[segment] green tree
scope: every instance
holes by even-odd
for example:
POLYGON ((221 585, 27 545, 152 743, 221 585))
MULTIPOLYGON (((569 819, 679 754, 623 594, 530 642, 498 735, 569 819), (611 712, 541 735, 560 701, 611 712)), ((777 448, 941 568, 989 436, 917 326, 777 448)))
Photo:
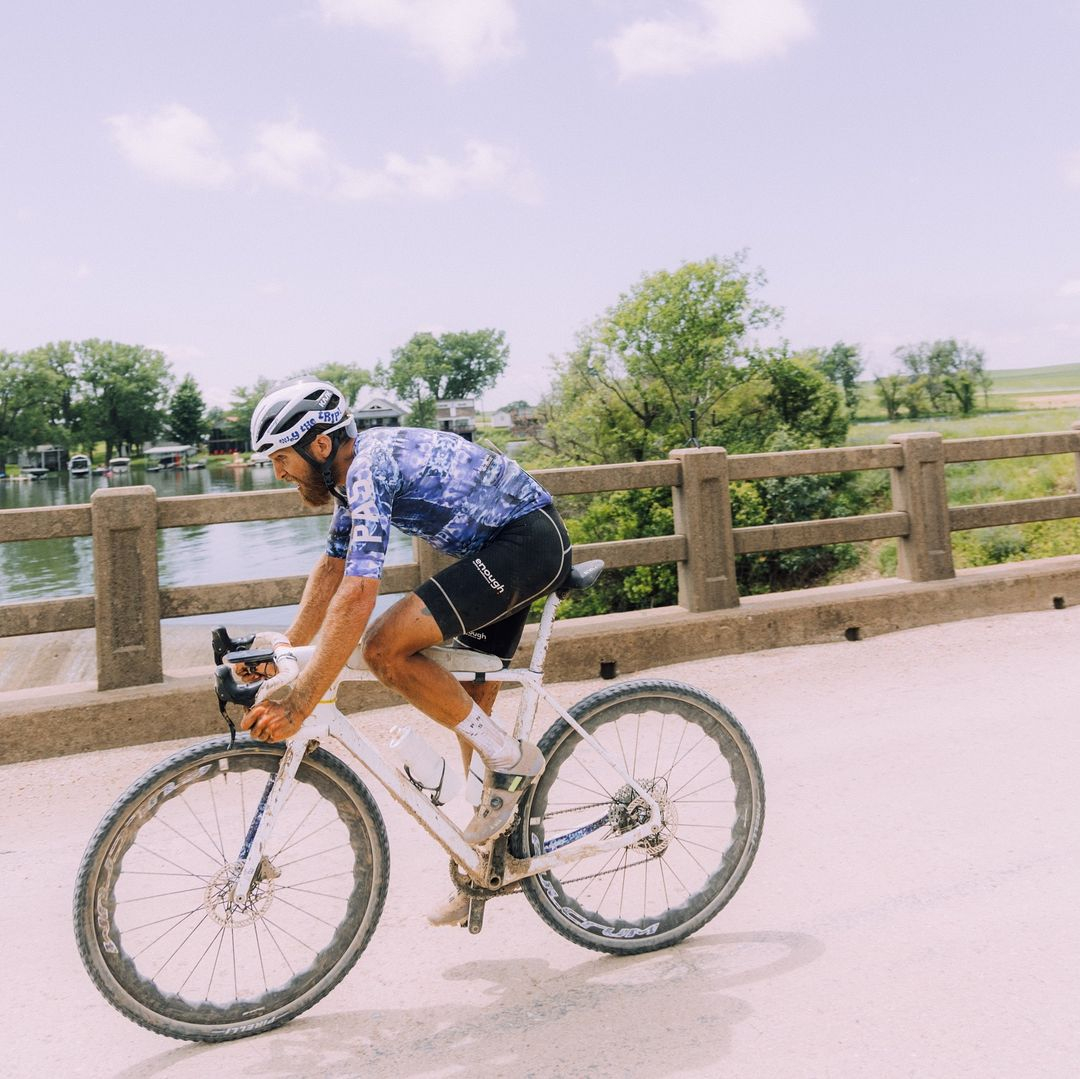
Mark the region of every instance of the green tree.
POLYGON ((140 346, 90 339, 74 346, 79 360, 80 420, 84 436, 91 442, 104 441, 106 460, 119 448, 136 451, 144 442, 157 436, 161 428, 171 382, 170 367, 162 353, 140 346))
POLYGON ((305 373, 332 384, 342 392, 350 406, 354 404, 361 389, 374 384, 372 372, 360 366, 337 362, 332 362, 308 369, 305 373))
POLYGON ((875 377, 875 390, 890 422, 898 419, 904 402, 904 393, 907 381, 904 377, 898 374, 887 375, 875 377))
POLYGON ((437 337, 430 333, 417 333, 404 345, 392 351, 390 363, 377 365, 375 379, 412 406, 408 422, 421 426, 434 426, 436 401, 474 398, 492 386, 505 369, 509 354, 503 331, 483 329, 478 331, 445 333, 437 337))
POLYGON ((951 338, 900 347, 895 353, 911 380, 921 379, 932 410, 942 413, 954 408, 967 416, 974 410, 977 391, 981 389, 985 397, 993 381, 985 370, 985 357, 981 350, 951 338))
POLYGON ((864 369, 860 346, 838 342, 830 348, 821 352, 819 362, 821 370, 827 378, 842 389, 849 416, 853 421, 858 408, 860 395, 858 381, 864 369))
POLYGON ((714 258, 646 276, 578 338, 576 349, 556 368, 556 383, 541 405, 544 444, 555 457, 587 463, 652 459, 692 440, 692 412, 696 415, 698 441, 726 445, 732 420, 745 402, 751 361, 763 355, 750 335, 778 323, 780 312, 757 297, 764 275, 744 269, 745 255, 727 259, 714 258))
POLYGON ((35 389, 32 367, 25 355, 6 351, 0 351, 0 464, 4 464, 15 450, 44 442, 48 426, 48 417, 42 409, 40 398, 35 389))
POLYGON ((189 373, 181 382, 172 398, 170 406, 170 427, 172 434, 180 443, 194 445, 202 440, 205 423, 204 419, 205 403, 198 386, 193 377, 189 373))
MULTIPOLYGON (((819 445, 838 445, 845 441, 849 427, 849 417, 840 388, 828 379, 821 367, 817 356, 813 351, 799 355, 776 352, 755 359, 750 366, 752 377, 767 384, 763 400, 773 415, 756 414, 755 433, 750 434, 749 441, 770 439, 777 430, 786 430, 796 439, 819 445)), ((760 449, 761 445, 753 445, 753 450, 760 449)))
MULTIPOLYGON (((785 348, 763 349, 753 343, 752 331, 774 325, 780 314, 757 297, 763 276, 747 272, 740 258, 687 264, 674 273, 651 274, 580 336, 575 351, 560 364, 554 386, 541 405, 546 424, 528 464, 595 464, 660 458, 693 438, 692 412, 698 441, 741 453, 843 443, 849 424, 841 389, 825 376, 817 353, 792 354, 785 348)), ((661 489, 596 497, 579 517, 569 513, 572 539, 579 542, 671 533, 671 492, 661 489)), ((738 522, 760 511, 763 520, 791 520, 828 514, 835 493, 851 486, 849 477, 779 480, 767 488, 745 483, 732 496, 738 522)), ((676 583, 670 566, 609 572, 585 597, 574 597, 565 606, 570 615, 675 603, 676 583)), ((841 566, 850 550, 814 548, 786 553, 783 561, 744 566, 740 582, 751 589, 779 574, 799 585, 841 566)))
POLYGON ((83 433, 83 418, 79 400, 80 361, 74 345, 67 340, 33 348, 25 354, 27 362, 31 365, 42 409, 48 419, 51 429, 48 441, 68 447, 78 445, 83 433))
POLYGON ((246 440, 250 434, 250 425, 251 417, 257 405, 275 385, 273 380, 261 376, 251 387, 234 387, 230 404, 223 417, 223 428, 228 436, 246 440))

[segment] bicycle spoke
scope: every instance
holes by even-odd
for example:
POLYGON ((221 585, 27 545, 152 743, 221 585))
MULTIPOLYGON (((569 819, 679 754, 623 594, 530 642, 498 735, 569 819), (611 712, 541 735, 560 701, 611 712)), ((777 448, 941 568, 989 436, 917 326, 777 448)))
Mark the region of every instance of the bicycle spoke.
POLYGON ((282 863, 275 867, 280 870, 307 860, 325 855, 331 853, 336 850, 346 849, 350 846, 347 842, 342 844, 295 859, 291 861, 282 863))
POLYGON ((210 992, 220 956, 225 934, 225 927, 223 926, 218 935, 218 945, 208 981, 206 994, 204 997, 204 1002, 208 1001, 210 992))
POLYGON ((216 843, 213 837, 206 828, 201 819, 194 811, 186 798, 181 797, 180 802, 188 812, 197 825, 203 832, 210 841, 211 845, 215 847, 218 855, 223 862, 227 861, 222 844, 220 845, 216 843))
POLYGON ((259 921, 254 921, 252 925, 255 940, 256 950, 258 956, 259 966, 265 992, 269 993, 269 986, 266 973, 265 965, 259 933, 259 921))
POLYGON ((283 898, 279 897, 281 902, 285 905, 290 907, 327 926, 332 930, 337 928, 335 925, 314 914, 302 907, 283 898))
POLYGON ((197 892, 201 893, 206 890, 202 887, 195 887, 158 893, 154 893, 146 896, 138 896, 125 898, 116 900, 116 905, 147 901, 147 900, 197 892))
POLYGON ((151 856, 156 857, 177 869, 181 871, 184 876, 201 880, 205 883, 209 883, 211 878, 187 869, 182 865, 174 861, 155 851, 151 851, 136 841, 131 848, 133 850, 138 849, 151 856))
POLYGON ((160 918, 131 927, 125 927, 125 932, 131 934, 150 927, 168 922, 176 923, 158 937, 133 954, 133 959, 150 948, 185 920, 203 909, 202 903, 200 905, 188 911, 178 914, 160 918))
POLYGON ((276 781, 282 753, 220 743, 179 751, 111 810, 115 822, 83 861, 77 893, 86 912, 75 920, 82 953, 103 992, 127 1015, 136 1000, 142 1009, 135 1018, 164 1033, 199 1039, 198 1030, 225 1039, 264 1028, 269 1015, 275 1025, 306 1007, 304 994, 322 985, 322 993, 344 975, 375 927, 385 894, 385 832, 369 794, 350 772, 320 749, 300 762, 294 779, 270 822, 271 872, 258 873, 246 895, 233 895, 237 856, 265 795, 276 781))
POLYGON ((204 913, 203 917, 199 921, 179 944, 174 951, 155 971, 151 978, 155 980, 161 972, 172 960, 178 953, 187 941, 191 938, 201 925, 205 922, 209 915, 204 913))
MULTIPOLYGON (((296 834, 316 809, 319 803, 317 801, 313 801, 312 805, 282 846, 278 850, 278 855, 287 850, 296 834)), ((286 807, 291 800, 297 789, 295 785, 290 792, 286 800, 286 807)))

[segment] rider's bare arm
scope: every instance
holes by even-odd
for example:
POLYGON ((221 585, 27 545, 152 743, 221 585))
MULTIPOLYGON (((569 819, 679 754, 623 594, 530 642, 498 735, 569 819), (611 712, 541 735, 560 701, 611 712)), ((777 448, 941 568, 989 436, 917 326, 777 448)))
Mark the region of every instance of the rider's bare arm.
POLYGON ((293 685, 292 692, 284 701, 262 701, 248 711, 241 723, 241 729, 249 729, 256 739, 276 741, 291 737, 322 698, 341 670, 362 636, 372 612, 379 587, 379 579, 348 576, 342 579, 330 604, 314 656, 293 685))
POLYGON ((324 555, 316 562, 309 575, 297 613, 292 624, 285 633, 293 645, 304 645, 311 642, 322 625, 342 581, 345 567, 345 560, 324 555))
POLYGON ((293 694, 306 715, 316 705, 342 669, 363 634, 373 609, 379 586, 379 579, 348 576, 342 579, 328 610, 315 655, 295 683, 293 694))

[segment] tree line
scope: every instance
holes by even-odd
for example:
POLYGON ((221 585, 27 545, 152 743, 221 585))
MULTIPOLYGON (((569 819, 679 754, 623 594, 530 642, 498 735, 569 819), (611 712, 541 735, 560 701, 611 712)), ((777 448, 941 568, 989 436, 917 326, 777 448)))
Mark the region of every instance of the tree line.
MULTIPOLYGON (((47 443, 90 453, 97 444, 104 444, 106 461, 118 451, 137 456, 145 445, 164 436, 192 446, 204 441, 211 431, 219 431, 224 439, 246 442, 251 412, 274 383, 262 377, 253 385, 234 387, 228 406, 207 408, 199 386, 190 373, 178 382, 164 353, 138 345, 92 339, 84 341, 51 343, 22 352, 0 351, 0 463, 17 450, 47 443)), ((384 388, 409 405, 408 423, 434 426, 436 400, 473 398, 492 386, 505 368, 510 353, 502 331, 486 329, 442 334, 419 333, 371 368, 335 361, 298 370, 296 374, 311 374, 336 384, 351 402, 364 387, 384 388)))
MULTIPOLYGON (((681 446, 722 445, 735 454, 842 445, 861 404, 864 359, 859 345, 841 341, 821 348, 760 344, 766 334, 775 339, 782 312, 762 299, 765 278, 740 255, 686 263, 676 270, 647 274, 577 336, 573 349, 556 362, 553 383, 538 405, 540 425, 519 456, 526 467, 585 465, 656 459, 681 446)), ((236 441, 246 440, 251 411, 272 385, 267 378, 234 389, 228 407, 206 409, 198 386, 189 375, 176 385, 164 355, 143 347, 93 340, 49 345, 20 354, 0 353, 0 451, 41 442, 131 449, 164 433, 184 443, 197 443, 212 427, 236 441)), ((338 362, 313 365, 301 371, 337 384, 351 402, 364 388, 383 388, 408 407, 407 424, 434 426, 436 401, 474 397, 492 386, 505 369, 509 353, 502 331, 484 330, 438 334, 419 333, 372 367, 338 362)), ((989 386, 982 352, 950 339, 897 349, 902 373, 876 378, 876 392, 890 418, 948 411, 970 412, 989 386)), ((736 527, 857 514, 879 495, 858 475, 837 474, 734 483, 730 494, 736 527)), ((671 534, 673 521, 670 489, 616 492, 566 504, 569 531, 577 543, 671 534)), ((743 593, 807 586, 856 562, 853 546, 840 545, 739 556, 736 566, 743 593)), ((673 565, 612 571, 593 589, 567 603, 576 614, 673 604, 677 592, 673 565)))

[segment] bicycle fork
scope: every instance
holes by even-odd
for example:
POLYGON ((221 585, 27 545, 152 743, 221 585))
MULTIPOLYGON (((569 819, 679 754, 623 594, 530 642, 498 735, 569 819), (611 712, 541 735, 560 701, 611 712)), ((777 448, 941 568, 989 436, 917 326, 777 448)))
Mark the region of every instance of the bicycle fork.
POLYGON ((240 869, 230 891, 229 902, 244 900, 256 882, 256 873, 263 877, 276 877, 278 873, 265 857, 265 848, 271 834, 278 813, 284 804, 304 755, 315 742, 308 742, 301 746, 289 742, 277 769, 268 779, 237 858, 240 869))

